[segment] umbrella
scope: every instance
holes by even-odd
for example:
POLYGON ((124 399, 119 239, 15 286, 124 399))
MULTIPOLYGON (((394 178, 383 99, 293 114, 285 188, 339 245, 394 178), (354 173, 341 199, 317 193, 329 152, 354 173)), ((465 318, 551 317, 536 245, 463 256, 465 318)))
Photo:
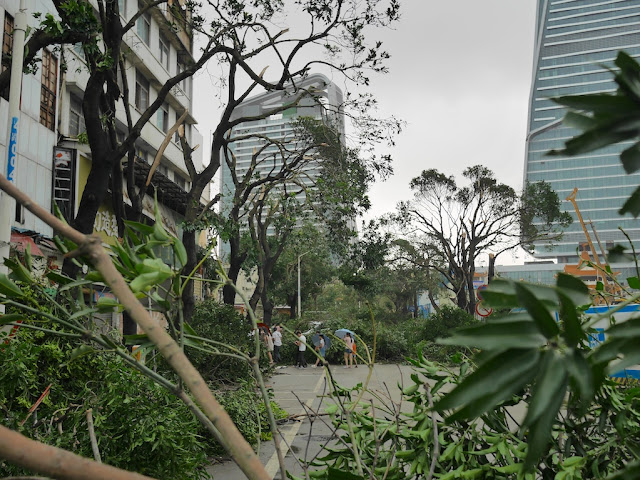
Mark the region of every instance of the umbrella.
POLYGON ((327 349, 331 346, 331 342, 329 338, 325 335, 323 334, 319 334, 315 333, 311 338, 311 340, 314 346, 319 346, 320 344, 320 338, 321 336, 324 340, 325 344, 325 348, 327 349))
POLYGON ((336 330, 334 334, 339 338, 341 339, 345 337, 348 332, 352 338, 355 338, 355 334, 353 331, 346 329, 342 328, 344 329, 340 329, 336 330))
POLYGON ((270 335, 271 333, 269 326, 265 323, 257 323, 258 328, 262 328, 266 329, 266 330, 270 335))

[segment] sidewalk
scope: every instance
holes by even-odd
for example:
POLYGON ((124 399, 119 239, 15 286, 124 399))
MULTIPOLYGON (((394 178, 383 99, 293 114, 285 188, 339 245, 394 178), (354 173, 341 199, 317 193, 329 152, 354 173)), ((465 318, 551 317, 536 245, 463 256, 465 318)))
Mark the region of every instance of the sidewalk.
MULTIPOLYGON (((292 366, 278 367, 275 373, 267 382, 274 392, 274 400, 291 415, 304 413, 306 407, 316 410, 320 404, 322 395, 326 392, 325 370, 321 368, 298 369, 292 366)), ((302 416, 300 421, 293 421, 280 426, 282 437, 281 445, 285 458, 285 464, 288 471, 295 475, 304 473, 297 460, 312 459, 330 438, 331 430, 321 419, 310 420, 302 416)), ((397 385, 403 378, 410 383, 409 374, 411 370, 410 366, 388 365, 375 365, 368 388, 386 393, 387 387, 392 393, 396 402, 400 395, 397 385)), ((332 366, 332 373, 337 383, 348 388, 365 381, 369 371, 367 367, 361 365, 357 368, 345 369, 341 366, 332 366)), ((279 465, 273 441, 261 442, 259 456, 271 478, 280 479, 279 465)), ((216 480, 242 480, 246 478, 242 472, 232 460, 206 468, 216 480)), ((322 417, 326 422, 329 417, 322 417)))

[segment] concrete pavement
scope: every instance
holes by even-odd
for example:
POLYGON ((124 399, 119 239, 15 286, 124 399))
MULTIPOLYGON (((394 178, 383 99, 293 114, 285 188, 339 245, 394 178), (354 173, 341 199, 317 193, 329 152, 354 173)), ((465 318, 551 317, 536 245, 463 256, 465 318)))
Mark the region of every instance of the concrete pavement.
MULTIPOLYGON (((298 369, 292 366, 278 368, 273 376, 267 382, 274 392, 274 400, 291 415, 301 414, 311 411, 322 412, 328 403, 322 396, 327 392, 326 371, 322 368, 312 368, 310 364, 307 369, 298 369)), ((329 417, 311 418, 304 416, 280 426, 282 450, 286 453, 285 462, 287 470, 296 476, 303 473, 300 462, 309 462, 321 451, 322 447, 331 437, 331 428, 322 422, 329 421, 329 417)), ((378 391, 384 398, 390 394, 394 403, 400 400, 400 392, 397 385, 404 381, 411 383, 409 376, 412 371, 410 366, 376 364, 373 369, 368 389, 378 391)), ((362 365, 357 368, 345 369, 341 366, 331 366, 331 373, 338 384, 345 388, 349 388, 365 381, 369 372, 367 367, 362 365)), ((279 465, 273 441, 262 442, 258 453, 271 478, 280 479, 279 465)), ((213 474, 215 480, 241 480, 246 478, 234 462, 228 461, 211 466, 207 470, 213 474)))

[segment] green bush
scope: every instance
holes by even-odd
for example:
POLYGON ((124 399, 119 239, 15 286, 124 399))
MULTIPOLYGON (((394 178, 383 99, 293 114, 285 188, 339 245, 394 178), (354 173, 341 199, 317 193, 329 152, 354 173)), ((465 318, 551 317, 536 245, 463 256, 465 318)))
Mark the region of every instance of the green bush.
MULTIPOLYGON (((207 462, 207 445, 197 433, 199 425, 187 407, 166 390, 130 367, 119 357, 100 351, 72 359, 77 343, 70 343, 63 338, 21 328, 14 340, 0 350, 0 407, 3 412, 3 425, 36 440, 65 449, 89 458, 93 458, 87 426, 86 411, 92 408, 99 449, 104 463, 161 479, 193 479, 208 478, 204 468, 207 462), (33 415, 21 426, 30 408, 50 383, 52 389, 33 415)), ((28 474, 22 469, 6 463, 0 463, 2 476, 28 474)))
MULTIPOLYGON (((253 352, 255 348, 253 338, 250 334, 252 329, 250 322, 237 312, 233 306, 221 304, 212 298, 205 301, 197 303, 190 325, 198 336, 231 345, 245 353, 253 352)), ((186 353, 189 359, 207 381, 217 384, 234 384, 252 379, 251 368, 247 362, 242 360, 219 355, 214 356, 194 349, 186 348, 186 353)), ((220 348, 221 352, 229 349, 220 348)))

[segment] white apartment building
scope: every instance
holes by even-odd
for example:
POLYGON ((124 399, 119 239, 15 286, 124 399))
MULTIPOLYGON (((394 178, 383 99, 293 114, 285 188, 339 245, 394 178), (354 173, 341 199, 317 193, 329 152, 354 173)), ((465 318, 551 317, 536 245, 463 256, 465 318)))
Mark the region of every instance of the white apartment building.
MULTIPOLYGON (((23 75, 17 170, 17 186, 44 207, 52 211, 54 200, 67 217, 75 216, 91 165, 91 153, 87 144, 83 142, 84 123, 81 106, 88 75, 80 45, 44 50, 36 72, 23 75)), ((124 47, 126 76, 130 92, 129 102, 135 124, 143 111, 156 99, 159 88, 193 61, 193 40, 188 28, 172 30, 167 20, 176 21, 166 8, 154 7, 138 19, 135 27, 126 34, 124 47)), ((179 226, 184 210, 186 192, 190 187, 177 134, 165 150, 152 181, 161 204, 162 220, 174 234, 181 235, 179 226)), ((190 78, 173 88, 162 107, 145 126, 136 144, 137 159, 136 166, 137 178, 145 178, 167 131, 184 112, 192 110, 192 88, 190 78)), ((3 23, 2 69, 12 47, 13 18, 19 6, 18 0, 0 0, 0 17, 3 23)), ((51 237, 53 233, 49 227, 28 212, 17 211, 12 229, 36 236, 51 237)), ((109 198, 100 209, 93 229, 107 242, 113 241, 118 232, 109 198)), ((0 100, 0 150, 2 173, 6 172, 6 141, 8 102, 4 98, 0 100)), ((56 14, 52 2, 44 0, 26 2, 28 23, 35 27, 37 20, 32 13, 56 14)), ((123 25, 140 9, 139 0, 119 0, 123 25)), ((185 122, 185 133, 191 145, 202 144, 202 138, 195 126, 196 121, 189 113, 185 122)), ((119 102, 117 113, 117 127, 123 139, 126 133, 126 119, 123 103, 119 102)), ((148 195, 144 202, 145 214, 153 219, 153 199, 148 195)), ((202 148, 193 153, 196 169, 202 169, 202 148)), ((209 192, 203 193, 203 201, 208 200, 209 192)), ((124 185, 125 203, 129 202, 124 185)), ((126 157, 122 163, 126 169, 126 157)))

